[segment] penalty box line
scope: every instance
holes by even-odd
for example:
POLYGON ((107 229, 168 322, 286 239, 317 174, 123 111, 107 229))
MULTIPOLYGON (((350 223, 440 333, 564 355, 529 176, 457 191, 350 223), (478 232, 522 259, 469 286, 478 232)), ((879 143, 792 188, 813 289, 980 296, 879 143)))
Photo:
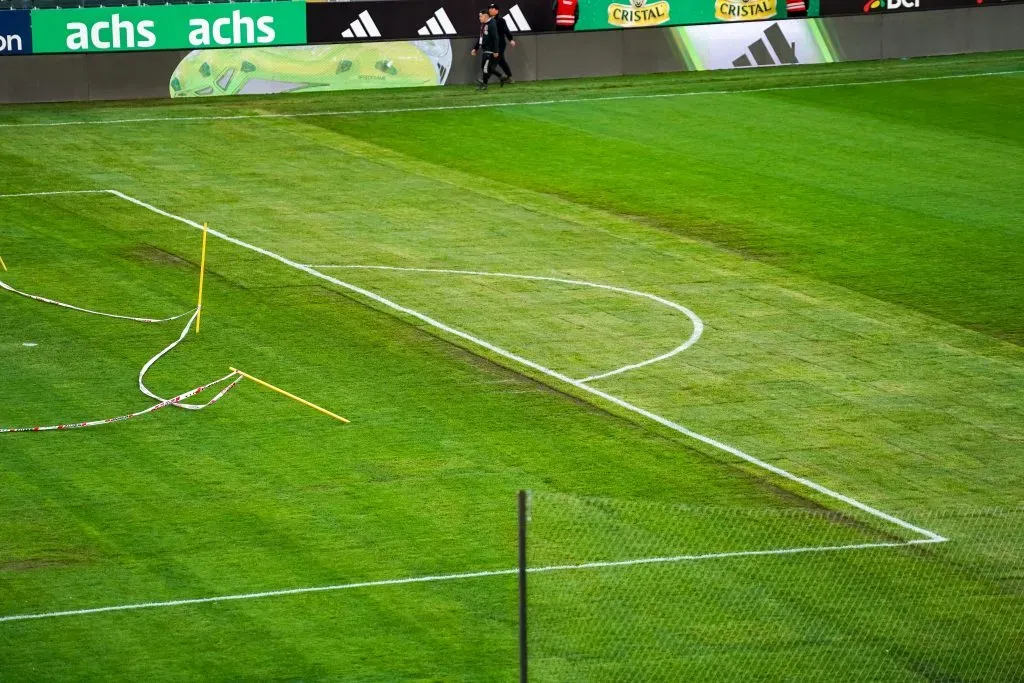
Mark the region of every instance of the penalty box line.
MULTIPOLYGON (((515 575, 520 571, 516 568, 424 576, 288 589, 208 597, 116 605, 92 608, 4 616, 0 616, 0 623, 35 620, 147 609, 180 607, 184 606, 338 591, 362 588, 372 588, 515 575)), ((572 565, 557 565, 527 568, 527 573, 534 574, 581 570, 588 570, 732 558, 792 555, 820 552, 902 547, 942 542, 946 539, 917 539, 903 542, 886 542, 814 547, 801 547, 770 550, 744 551, 642 558, 630 560, 590 562, 572 565)))
MULTIPOLYGON (((655 413, 535 362, 506 350, 487 341, 452 327, 420 312, 404 306, 371 291, 333 277, 308 266, 271 251, 236 238, 214 229, 208 229, 208 233, 227 242, 270 258, 290 267, 360 295, 390 309, 421 321, 436 329, 471 343, 628 411, 646 418, 671 430, 712 447, 785 479, 918 535, 929 541, 942 542, 948 539, 932 531, 913 524, 811 480, 797 475, 751 455, 739 449, 697 432, 655 413)), ((193 220, 174 214, 114 189, 73 192, 107 193, 147 210, 199 230, 207 230, 205 226, 193 220)), ((44 194, 68 194, 72 192, 58 192, 44 194)))

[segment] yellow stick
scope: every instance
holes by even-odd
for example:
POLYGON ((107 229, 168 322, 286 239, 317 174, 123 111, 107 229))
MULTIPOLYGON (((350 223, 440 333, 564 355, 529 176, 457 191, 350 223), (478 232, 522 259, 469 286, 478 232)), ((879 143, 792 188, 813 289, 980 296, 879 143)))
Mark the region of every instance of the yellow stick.
POLYGON ((4 272, 7 272, 8 270, 1 256, 0 258, 0 265, 3 268, 4 272))
POLYGON ((229 369, 237 373, 242 376, 311 408, 312 408, 326 415, 336 419, 344 423, 349 423, 350 421, 338 415, 290 393, 233 367, 229 369))
POLYGON ((203 289, 204 281, 205 267, 207 244, 207 237, 208 227, 204 222, 203 231, 201 263, 197 311, 195 331, 197 335, 200 330, 200 326, 202 310, 203 289))

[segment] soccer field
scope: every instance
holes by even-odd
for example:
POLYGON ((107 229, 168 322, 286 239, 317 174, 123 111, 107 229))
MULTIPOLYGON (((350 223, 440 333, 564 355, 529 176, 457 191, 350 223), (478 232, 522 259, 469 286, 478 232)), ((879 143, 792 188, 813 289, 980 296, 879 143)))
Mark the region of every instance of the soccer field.
POLYGON ((156 404, 139 391, 139 369, 180 335, 196 303, 203 223, 210 224, 201 328, 153 364, 143 381, 157 396, 172 397, 242 369, 352 420, 345 425, 244 380, 206 410, 164 408, 126 421, 80 429, 0 435, 0 680, 76 679, 517 680, 516 491, 530 490, 530 667, 533 681, 758 680, 1012 681, 1024 676, 1024 133, 1024 53, 897 62, 523 84, 479 95, 468 88, 327 94, 208 102, 31 106, 0 109, 0 281, 19 291, 115 315, 175 320, 149 324, 62 308, 0 289, 0 429, 121 417, 156 404))

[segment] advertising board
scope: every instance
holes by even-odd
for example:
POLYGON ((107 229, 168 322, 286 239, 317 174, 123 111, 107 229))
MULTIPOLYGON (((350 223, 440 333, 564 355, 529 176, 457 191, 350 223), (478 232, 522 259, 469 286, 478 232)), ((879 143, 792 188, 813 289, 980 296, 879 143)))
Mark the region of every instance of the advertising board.
POLYGON ((923 11, 978 7, 1014 3, 1022 0, 820 0, 820 16, 837 16, 844 15, 923 11))
POLYGON ((54 53, 174 49, 189 48, 259 46, 302 44, 306 41, 305 2, 244 3, 168 5, 50 10, 31 11, 33 48, 36 53, 54 53))
MULTIPOLYGON (((309 43, 336 43, 352 41, 428 39, 478 36, 480 28, 478 10, 488 4, 466 0, 374 0, 376 1, 315 3, 307 4, 307 35, 309 43)), ((554 17, 549 0, 518 0, 514 2, 503 3, 501 20, 513 34, 554 31, 554 17)))
POLYGON ((358 43, 281 47, 194 50, 183 57, 169 78, 169 94, 174 98, 249 95, 413 87, 440 86, 446 83, 453 67, 453 50, 449 38, 413 41, 358 43))
POLYGON ((32 38, 30 20, 30 11, 9 11, 0 11, 0 55, 17 54, 28 54, 32 52, 32 38))
POLYGON ((689 26, 675 28, 686 55, 686 61, 694 70, 707 70, 825 63, 838 61, 822 22, 817 19, 747 24, 689 26))
POLYGON ((660 26, 745 22, 785 18, 787 14, 786 0, 581 0, 579 4, 579 16, 574 29, 578 31, 624 28, 642 28, 660 26))

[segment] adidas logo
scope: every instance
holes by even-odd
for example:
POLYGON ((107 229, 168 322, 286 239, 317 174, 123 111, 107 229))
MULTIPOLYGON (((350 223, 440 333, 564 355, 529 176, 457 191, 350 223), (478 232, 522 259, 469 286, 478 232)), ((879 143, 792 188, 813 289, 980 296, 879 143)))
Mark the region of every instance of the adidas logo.
POLYGON ((503 18, 510 31, 515 32, 524 32, 532 30, 523 13, 518 4, 512 6, 510 10, 505 14, 503 18))
POLYGON ((443 7, 435 11, 432 17, 427 20, 426 25, 420 28, 417 33, 421 36, 426 36, 431 35, 435 36, 446 35, 456 35, 457 32, 449 17, 443 7))
POLYGON ((765 30, 762 37, 748 46, 749 50, 732 61, 733 67, 769 66, 799 63, 796 54, 796 44, 789 41, 777 22, 765 30))
POLYGON ((341 35, 342 38, 368 38, 366 37, 378 38, 382 36, 368 11, 363 10, 358 16, 356 20, 352 21, 349 28, 344 30, 341 35))

